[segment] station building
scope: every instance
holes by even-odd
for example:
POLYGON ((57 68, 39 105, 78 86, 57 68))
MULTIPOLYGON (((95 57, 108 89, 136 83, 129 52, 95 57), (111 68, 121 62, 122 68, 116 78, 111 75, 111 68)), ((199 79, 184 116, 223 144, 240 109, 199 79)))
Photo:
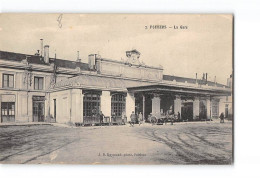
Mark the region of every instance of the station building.
POLYGON ((225 85, 209 81, 207 79, 187 78, 163 74, 163 67, 153 67, 140 62, 140 52, 133 50, 126 52, 126 60, 119 61, 103 58, 96 54, 89 55, 87 63, 78 58, 73 61, 49 57, 49 46, 45 45, 41 54, 30 55, 3 51, 0 51, 0 95, 1 123, 16 122, 46 122, 69 123, 80 123, 89 118, 95 113, 102 111, 104 115, 109 117, 113 114, 119 118, 126 116, 128 121, 133 110, 137 114, 142 113, 144 118, 147 119, 149 114, 159 116, 168 113, 180 113, 182 119, 186 120, 205 119, 212 119, 217 118, 222 111, 227 117, 232 115, 232 75, 228 79, 228 83, 225 85))

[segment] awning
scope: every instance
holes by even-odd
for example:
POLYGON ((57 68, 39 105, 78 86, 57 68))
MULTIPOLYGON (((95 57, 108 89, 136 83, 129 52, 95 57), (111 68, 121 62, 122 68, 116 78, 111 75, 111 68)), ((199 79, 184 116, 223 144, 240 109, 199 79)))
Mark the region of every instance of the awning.
POLYGON ((134 80, 126 79, 96 75, 79 75, 81 76, 76 76, 56 83, 52 89, 54 90, 75 88, 86 89, 96 89, 100 90, 119 91, 123 92, 144 93, 168 93, 192 95, 196 96, 200 95, 221 96, 231 95, 231 89, 218 87, 209 87, 211 86, 206 87, 192 86, 188 84, 182 83, 166 83, 165 81, 161 82, 151 82, 134 80))
POLYGON ((198 88, 191 88, 178 86, 166 85, 162 84, 159 84, 155 85, 150 85, 144 86, 130 87, 126 89, 130 92, 139 93, 162 93, 160 94, 169 93, 173 93, 182 95, 186 95, 197 96, 201 95, 206 96, 204 95, 211 96, 222 96, 231 95, 231 90, 227 89, 208 89, 198 88))
POLYGON ((82 75, 74 77, 61 81, 56 83, 53 89, 64 88, 80 88, 101 89, 112 90, 127 91, 126 86, 124 80, 121 79, 111 78, 100 76, 82 75))

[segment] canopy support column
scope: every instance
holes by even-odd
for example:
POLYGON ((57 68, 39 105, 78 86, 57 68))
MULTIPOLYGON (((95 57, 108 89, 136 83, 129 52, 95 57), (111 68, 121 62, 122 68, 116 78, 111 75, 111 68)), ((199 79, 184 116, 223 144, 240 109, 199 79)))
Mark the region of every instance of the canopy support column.
POLYGON ((154 98, 152 100, 152 114, 156 116, 159 115, 160 115, 160 102, 161 100, 159 95, 154 95, 154 98))
POLYGON ((145 122, 145 95, 143 94, 142 98, 143 96, 143 119, 145 122))
POLYGON ((174 113, 177 114, 178 114, 179 111, 180 115, 181 117, 181 103, 182 105, 181 97, 178 95, 177 95, 175 100, 174 101, 174 113))

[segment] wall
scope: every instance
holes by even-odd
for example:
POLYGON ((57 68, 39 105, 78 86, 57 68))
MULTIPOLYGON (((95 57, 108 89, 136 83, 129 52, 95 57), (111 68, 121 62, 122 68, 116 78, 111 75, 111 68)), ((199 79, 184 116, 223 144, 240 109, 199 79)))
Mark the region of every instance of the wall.
POLYGON ((211 115, 211 101, 208 97, 206 100, 207 117, 207 119, 211 119, 212 118, 211 115))
POLYGON ((100 101, 101 109, 102 113, 106 116, 111 116, 111 98, 110 91, 102 91, 102 93, 100 101))
POLYGON ((225 115, 225 107, 226 101, 226 97, 221 97, 219 103, 219 115, 223 112, 225 115))
POLYGON ((160 114, 160 101, 161 101, 160 97, 156 97, 156 95, 152 100, 152 115, 156 116, 160 116, 161 112, 160 114))
POLYGON ((74 123, 78 122, 81 123, 83 122, 83 97, 82 90, 80 89, 70 89, 71 97, 71 122, 74 123))
POLYGON ((193 119, 195 119, 198 115, 199 117, 199 98, 196 97, 193 102, 193 119))
POLYGON ((177 112, 179 112, 181 116, 181 107, 182 101, 180 97, 178 96, 176 96, 176 99, 174 101, 174 113, 177 114, 179 113, 177 112))
MULTIPOLYGON (((45 107, 44 111, 45 119, 49 116, 49 109, 50 104, 49 95, 46 90, 48 90, 49 89, 52 77, 52 73, 34 71, 29 73, 25 70, 23 69, 1 68, 0 69, 0 96, 3 95, 15 95, 15 122, 32 122, 33 120, 33 104, 32 97, 35 96, 44 96, 45 98, 45 107), (14 76, 14 87, 12 88, 3 88, 3 74, 13 74, 14 76), (36 77, 42 77, 44 78, 43 83, 43 88, 42 90, 38 90, 34 89, 34 77, 38 76, 36 77)), ((57 81, 61 81, 62 80, 67 79, 68 75, 57 75, 57 81)), ((0 98, 0 108, 1 106, 1 96, 0 98)), ((65 108, 66 110, 66 105, 65 108)))
POLYGON ((126 100, 126 111, 127 121, 128 121, 132 120, 130 118, 131 113, 132 115, 132 111, 135 111, 135 98, 133 93, 127 93, 126 100))
POLYGON ((101 59, 97 60, 97 66, 99 73, 106 75, 118 76, 128 78, 140 79, 144 80, 157 81, 161 81, 162 79, 163 73, 163 69, 159 68, 145 66, 131 65, 123 63, 118 61, 108 60, 99 60, 101 59))
POLYGON ((71 95, 70 90, 64 90, 66 91, 62 91, 50 93, 50 114, 53 118, 54 116, 54 99, 56 99, 56 122, 59 123, 68 123, 71 119, 70 113, 71 107, 70 100, 71 102, 71 95))

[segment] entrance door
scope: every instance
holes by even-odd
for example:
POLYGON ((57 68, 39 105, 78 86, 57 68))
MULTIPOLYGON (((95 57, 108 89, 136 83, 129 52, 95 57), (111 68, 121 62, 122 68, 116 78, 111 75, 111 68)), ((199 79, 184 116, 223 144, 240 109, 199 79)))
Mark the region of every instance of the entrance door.
POLYGON ((33 122, 44 122, 44 108, 45 104, 44 106, 44 101, 33 101, 33 122))
POLYGON ((186 120, 188 119, 189 121, 193 120, 193 104, 192 102, 189 102, 181 104, 183 105, 181 109, 181 116, 182 120, 186 120))
MULTIPOLYGON (((152 101, 153 95, 147 94, 145 94, 145 105, 144 103, 145 107, 144 109, 145 113, 145 119, 148 119, 148 114, 149 116, 152 112, 152 101)), ((141 112, 143 115, 143 95, 141 94, 135 94, 135 113, 138 114, 141 112)))
POLYGON ((1 120, 2 118, 1 122, 15 122, 15 102, 2 102, 1 105, 1 120))
POLYGON ((200 101, 199 112, 200 110, 199 114, 199 118, 202 119, 206 120, 207 118, 207 114, 206 101, 204 100, 202 100, 200 101))
POLYGON ((228 104, 225 104, 225 118, 228 118, 228 104))

